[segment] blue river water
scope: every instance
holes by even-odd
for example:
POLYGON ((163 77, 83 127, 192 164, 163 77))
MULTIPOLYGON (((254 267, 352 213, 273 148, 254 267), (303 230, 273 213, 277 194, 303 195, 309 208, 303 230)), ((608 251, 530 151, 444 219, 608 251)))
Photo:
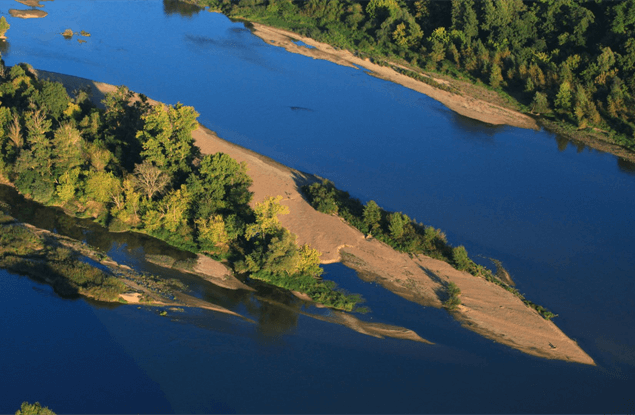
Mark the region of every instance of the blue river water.
MULTIPOLYGON (((202 12, 183 15, 158 1, 44 1, 47 18, 22 20, 8 16, 9 1, 0 5, 11 26, 1 54, 8 65, 26 61, 34 67, 128 87, 163 102, 193 105, 201 115, 199 121, 225 138, 295 168, 324 176, 363 201, 372 199, 388 210, 402 211, 419 221, 443 229, 453 245, 464 244, 471 254, 501 259, 525 296, 560 315, 554 322, 596 360, 597 368, 535 358, 494 343, 464 329, 442 310, 422 308, 357 277, 354 272, 338 264, 325 266, 328 277, 350 291, 363 293, 372 311, 364 319, 408 327, 436 345, 369 337, 262 302, 254 295, 232 296, 201 285, 197 291, 252 319, 258 324, 209 312, 186 312, 161 318, 156 311, 127 306, 106 307, 81 300, 59 299, 50 288, 0 270, 0 331, 0 371, 5 381, 0 389, 0 413, 15 411, 23 400, 38 400, 60 413, 99 412, 634 412, 635 402, 628 393, 635 384, 635 304, 633 216, 635 209, 635 167, 610 155, 575 146, 547 132, 493 126, 466 119, 425 96, 357 70, 293 54, 267 44, 221 14, 202 12), (59 35, 65 28, 92 33, 83 44, 59 35)), ((134 263, 134 252, 114 241, 110 252, 134 263)))

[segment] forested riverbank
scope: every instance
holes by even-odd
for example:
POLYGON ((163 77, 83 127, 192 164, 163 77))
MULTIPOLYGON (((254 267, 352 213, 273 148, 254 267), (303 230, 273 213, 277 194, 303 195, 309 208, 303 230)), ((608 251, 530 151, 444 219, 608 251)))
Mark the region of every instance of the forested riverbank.
POLYGON ((220 11, 229 16, 285 29, 352 52, 357 56, 394 69, 427 84, 501 105, 535 116, 548 128, 575 140, 631 160, 635 146, 634 77, 635 65, 634 2, 579 2, 468 1, 436 2, 423 0, 408 2, 393 0, 293 1, 243 0, 239 1, 192 0, 188 2, 220 11))

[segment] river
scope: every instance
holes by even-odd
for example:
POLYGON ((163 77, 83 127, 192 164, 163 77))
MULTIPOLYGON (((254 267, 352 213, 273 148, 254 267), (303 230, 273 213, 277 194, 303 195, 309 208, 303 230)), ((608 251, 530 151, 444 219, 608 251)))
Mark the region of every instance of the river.
MULTIPOLYGON (((635 403, 629 395, 635 375, 635 265, 632 217, 635 210, 635 166, 608 155, 574 145, 547 132, 491 126, 464 118, 425 96, 354 69, 293 54, 267 44, 221 14, 204 12, 179 13, 158 1, 44 1, 48 16, 42 19, 9 19, 5 1, 0 11, 12 24, 1 52, 8 66, 25 61, 37 68, 129 87, 161 102, 192 104, 201 115, 199 121, 226 139, 266 155, 288 166, 325 177, 363 201, 374 199, 378 204, 444 230, 452 244, 464 244, 472 256, 500 258, 526 297, 558 314, 555 323, 595 359, 597 368, 535 358, 494 343, 464 329, 442 310, 423 308, 357 278, 354 272, 338 264, 324 266, 328 277, 350 291, 363 293, 372 312, 359 318, 408 327, 436 345, 375 339, 259 301, 256 295, 232 294, 189 280, 196 293, 255 320, 257 324, 210 312, 190 311, 161 318, 156 310, 129 306, 105 307, 82 300, 59 299, 49 287, 0 271, 1 321, 0 367, 5 381, 0 389, 0 413, 15 411, 23 400, 39 401, 58 412, 521 412, 633 412, 635 403), (65 28, 92 33, 83 44, 59 35, 65 28)), ((101 247, 123 262, 145 267, 134 244, 101 234, 101 247)))

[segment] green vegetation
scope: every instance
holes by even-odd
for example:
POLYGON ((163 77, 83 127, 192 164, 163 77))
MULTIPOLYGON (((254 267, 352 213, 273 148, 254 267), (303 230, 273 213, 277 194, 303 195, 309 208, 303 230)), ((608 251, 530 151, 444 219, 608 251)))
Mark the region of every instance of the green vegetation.
POLYGON ((16 411, 15 415, 55 415, 55 413, 47 407, 42 407, 40 403, 36 402, 35 404, 31 404, 27 402, 23 402, 20 409, 16 411))
POLYGON ((113 276, 109 276, 101 270, 82 261, 79 254, 39 235, 35 231, 13 221, 9 216, 0 211, 0 267, 50 283, 58 294, 66 296, 83 295, 103 301, 116 301, 120 294, 125 292, 126 286, 113 276))
POLYGON ((5 17, 3 16, 1 17, 0 18, 0 38, 3 38, 10 27, 9 23, 7 22, 5 17))
POLYGON ((401 212, 388 212, 382 209, 372 200, 365 205, 359 200, 351 197, 349 193, 337 189, 331 181, 324 180, 321 182, 303 186, 302 189, 309 201, 316 210, 329 214, 337 214, 364 234, 370 235, 399 251, 414 255, 421 254, 447 262, 460 271, 464 271, 500 286, 516 296, 546 319, 550 319, 557 316, 544 308, 526 299, 520 292, 497 277, 492 271, 470 259, 466 249, 462 246, 454 247, 448 243, 445 234, 440 230, 418 223, 401 212))
POLYGON ((524 108, 549 120, 592 135, 597 138, 635 151, 635 0, 615 2, 599 1, 459 0, 445 1, 413 0, 187 0, 192 3, 218 10, 233 18, 240 18, 290 30, 337 47, 354 51, 358 56, 371 58, 375 63, 396 62, 413 70, 395 69, 429 84, 429 78, 421 75, 422 71, 441 73, 489 87, 499 92, 503 98, 511 96, 514 106, 524 108))
POLYGON ((461 292, 457 285, 453 282, 449 282, 446 288, 448 297, 443 303, 443 305, 448 311, 452 311, 456 310, 461 303, 459 296, 460 296, 461 292))
MULTIPOLYGON (((279 204, 280 197, 268 199, 252 210, 249 205, 252 195, 248 190, 251 183, 245 165, 222 153, 202 156, 193 142, 192 133, 197 127, 198 112, 183 104, 150 106, 142 94, 135 100, 134 94, 123 86, 106 96, 103 102, 106 110, 100 110, 92 104, 86 91, 77 91, 72 99, 61 84, 38 79, 28 64, 19 64, 6 71, 0 63, 0 123, 0 176, 13 183, 19 192, 43 204, 59 206, 80 217, 91 217, 101 224, 114 229, 141 232, 151 235, 183 250, 228 259, 238 272, 270 276, 269 280, 280 286, 292 284, 280 282, 284 279, 313 278, 316 282, 308 294, 316 300, 338 308, 352 309, 352 296, 346 301, 341 300, 342 294, 320 280, 319 253, 307 246, 297 246, 294 235, 280 226, 277 217, 285 208, 279 204)), ((29 262, 28 268, 46 268, 75 280, 70 288, 96 296, 93 282, 80 280, 81 275, 90 273, 77 263, 65 270, 61 263, 37 264, 29 262)), ((28 266, 19 261, 12 269, 28 266)), ((103 276, 95 275, 89 278, 97 280, 103 276)), ((106 291, 106 279, 101 284, 106 291)))

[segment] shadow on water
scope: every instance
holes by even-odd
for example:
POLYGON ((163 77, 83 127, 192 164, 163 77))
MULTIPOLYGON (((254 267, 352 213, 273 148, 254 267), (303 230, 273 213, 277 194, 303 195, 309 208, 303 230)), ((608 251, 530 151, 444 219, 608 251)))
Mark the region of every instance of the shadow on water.
POLYGON ((10 44, 7 40, 3 39, 0 39, 0 53, 2 56, 6 56, 9 54, 10 48, 10 44))
MULTIPOLYGON (((165 278, 175 278, 187 286, 187 294, 250 317, 257 321, 257 331, 262 338, 278 338, 297 327, 298 313, 305 303, 287 291, 256 281, 248 281, 256 289, 255 293, 243 290, 230 290, 215 285, 195 275, 154 264, 146 260, 146 255, 168 256, 178 261, 187 261, 196 258, 194 254, 176 249, 159 240, 146 235, 129 232, 113 233, 89 219, 83 219, 67 216, 61 208, 43 206, 36 202, 26 199, 10 186, 0 185, 0 201, 6 202, 10 207, 10 214, 18 220, 83 242, 106 253, 117 262, 133 267, 137 271, 147 273, 165 278)), ((109 309, 120 307, 115 303, 106 303, 89 299, 83 299, 93 306, 109 309)), ((61 289, 63 298, 70 299, 80 298, 76 292, 66 292, 61 289)), ((184 315, 181 320, 186 321, 199 318, 195 315, 184 315)))
POLYGON ((617 160, 617 165, 619 170, 624 173, 631 175, 635 175, 635 163, 618 157, 617 160))
POLYGON ((176 0, 163 0, 164 13, 168 16, 175 15, 179 15, 187 18, 191 18, 204 9, 195 5, 176 0))

